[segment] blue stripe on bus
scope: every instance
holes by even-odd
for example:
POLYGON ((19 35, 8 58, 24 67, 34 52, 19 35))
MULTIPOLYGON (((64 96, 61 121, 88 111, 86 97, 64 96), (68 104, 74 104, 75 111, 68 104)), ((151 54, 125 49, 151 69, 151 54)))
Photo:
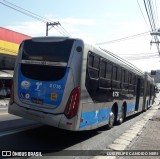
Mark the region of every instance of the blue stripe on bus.
POLYGON ((127 106, 127 113, 135 111, 135 103, 128 103, 127 106))
POLYGON ((108 121, 109 120, 109 116, 111 109, 109 108, 104 108, 106 109, 97 110, 90 112, 84 112, 81 114, 80 127, 81 128, 85 128, 85 127, 94 125, 100 123, 104 121, 108 121))

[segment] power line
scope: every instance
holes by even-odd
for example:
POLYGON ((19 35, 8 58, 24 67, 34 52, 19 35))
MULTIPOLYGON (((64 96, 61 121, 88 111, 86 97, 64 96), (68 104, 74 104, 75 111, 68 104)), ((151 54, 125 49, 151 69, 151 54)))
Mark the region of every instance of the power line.
POLYGON ((12 3, 7 1, 8 0, 2 0, 5 2, 13 6, 25 11, 25 12, 29 12, 28 13, 33 15, 42 19, 47 20, 47 19, 41 16, 30 11, 23 8, 12 3))
POLYGON ((99 47, 100 49, 111 55, 122 62, 128 65, 130 65, 130 67, 136 69, 137 71, 141 71, 139 69, 134 66, 133 65, 133 64, 128 61, 126 61, 128 60, 123 58, 119 56, 118 56, 115 54, 114 54, 111 52, 103 48, 99 47))
POLYGON ((137 38, 141 36, 144 36, 150 33, 149 31, 147 32, 145 32, 133 35, 126 37, 113 40, 99 43, 96 43, 96 45, 102 45, 111 43, 120 42, 125 40, 129 40, 135 38, 137 38))
POLYGON ((140 5, 138 0, 137 1, 138 5, 141 12, 143 18, 149 30, 149 26, 143 13, 140 5))
POLYGON ((159 26, 158 12, 157 9, 156 0, 154 4, 153 0, 152 1, 150 1, 152 2, 153 10, 154 17, 155 19, 156 28, 160 27, 159 26))
POLYGON ((137 58, 126 58, 127 60, 132 61, 139 60, 152 59, 159 58, 159 55, 150 57, 137 58))
POLYGON ((62 27, 65 32, 66 32, 70 35, 66 29, 60 24, 62 23, 58 24, 62 27))
POLYGON ((159 58, 159 57, 158 53, 157 55, 149 55, 135 56, 131 56, 125 57, 126 59, 131 60, 141 60, 155 58, 159 58))
POLYGON ((119 54, 128 60, 139 60, 148 59, 155 58, 159 58, 159 56, 158 52, 155 52, 151 53, 141 53, 137 54, 139 53, 135 54, 119 54))
POLYGON ((156 10, 155 8, 156 12, 156 14, 157 16, 156 15, 157 19, 158 29, 160 27, 159 23, 158 12, 156 0, 155 1, 155 6, 156 10))
POLYGON ((15 8, 6 4, 2 2, 0 2, 1 4, 9 8, 21 13, 27 16, 29 16, 35 19, 45 23, 46 22, 41 19, 26 13, 15 8))
POLYGON ((156 55, 149 55, 137 56, 129 56, 124 58, 144 58, 153 57, 157 56, 155 57, 160 56, 158 54, 156 55))
POLYGON ((136 57, 138 56, 151 55, 157 54, 159 52, 155 52, 151 53, 142 53, 130 54, 119 54, 122 56, 131 56, 129 55, 133 56, 137 56, 136 57))
MULTIPOLYGON (((19 12, 25 15, 35 19, 44 23, 50 22, 54 22, 49 20, 48 19, 38 15, 39 14, 36 14, 30 11, 16 5, 12 3, 5 0, 2 0, 6 3, 0 2, 0 3, 5 6, 9 8, 19 12)), ((58 32, 63 35, 70 35, 66 30, 66 28, 65 30, 63 26, 62 28, 62 25, 58 22, 57 21, 58 25, 54 26, 54 29, 58 32)))
MULTIPOLYGON (((147 14, 150 25, 152 32, 152 33, 157 31, 158 25, 157 27, 158 21, 159 20, 155 20, 157 16, 158 19, 158 15, 155 14, 159 13, 155 11, 155 8, 153 3, 152 0, 151 1, 149 0, 143 0, 144 2, 145 9, 147 14)), ((160 55, 159 42, 158 37, 157 35, 153 35, 155 42, 153 43, 156 43, 157 49, 160 55)))

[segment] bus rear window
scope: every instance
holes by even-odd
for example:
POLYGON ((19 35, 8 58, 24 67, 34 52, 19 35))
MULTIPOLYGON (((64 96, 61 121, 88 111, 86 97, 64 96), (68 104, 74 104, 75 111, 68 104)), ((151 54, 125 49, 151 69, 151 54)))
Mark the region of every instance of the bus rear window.
POLYGON ((60 62, 68 62, 72 47, 74 40, 70 39, 68 40, 67 40, 56 42, 38 42, 30 40, 26 40, 24 44, 22 56, 23 61, 24 60, 30 60, 43 61, 60 62))

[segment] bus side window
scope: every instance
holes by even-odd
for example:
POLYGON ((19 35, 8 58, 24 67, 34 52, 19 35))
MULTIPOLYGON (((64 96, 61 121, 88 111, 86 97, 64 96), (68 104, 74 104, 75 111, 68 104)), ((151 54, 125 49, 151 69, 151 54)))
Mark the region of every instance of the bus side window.
POLYGON ((125 70, 123 70, 122 73, 122 83, 125 83, 125 70))
POLYGON ((96 56, 94 56, 94 60, 93 65, 94 68, 99 69, 100 58, 96 56))
POLYGON ((122 70, 121 67, 118 67, 117 80, 120 81, 121 81, 121 77, 122 73, 121 74, 122 70))
POLYGON ((113 67, 112 80, 117 80, 117 66, 113 66, 113 67))
POLYGON ((136 74, 134 80, 134 84, 136 87, 138 80, 136 74))
POLYGON ((89 54, 88 59, 88 66, 89 66, 93 67, 94 57, 93 55, 89 54))
POLYGON ((89 51, 88 62, 88 67, 87 65, 88 69, 89 77, 92 78, 96 79, 99 78, 99 68, 100 58, 97 56, 93 54, 92 55, 89 51))
POLYGON ((141 79, 141 96, 143 96, 144 92, 144 79, 141 79))
MULTIPOLYGON (((129 78, 128 75, 128 71, 124 69, 123 68, 122 75, 122 88, 123 90, 128 91, 128 86, 129 88, 128 82, 129 78)), ((126 93, 128 92, 124 92, 126 93)))
POLYGON ((112 75, 112 64, 108 62, 107 63, 106 74, 106 78, 109 79, 111 79, 112 75))
POLYGON ((100 77, 105 78, 106 78, 106 62, 105 61, 101 61, 100 66, 100 77))
POLYGON ((132 84, 132 73, 129 73, 129 84, 132 84))
POLYGON ((128 83, 129 78, 128 75, 128 71, 126 71, 125 74, 125 83, 128 83))
POLYGON ((132 80, 133 85, 134 89, 134 95, 136 95, 136 85, 137 81, 136 83, 137 79, 137 78, 135 74, 134 73, 132 80))
POLYGON ((134 77, 132 73, 129 73, 129 82, 128 80, 129 86, 129 93, 133 95, 134 93, 134 86, 133 79, 134 77))

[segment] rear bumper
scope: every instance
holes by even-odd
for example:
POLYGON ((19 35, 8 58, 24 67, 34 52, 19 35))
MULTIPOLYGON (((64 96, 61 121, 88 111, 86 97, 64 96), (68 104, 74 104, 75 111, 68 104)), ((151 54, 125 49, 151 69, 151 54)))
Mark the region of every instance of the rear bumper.
POLYGON ((31 109, 26 108, 18 105, 15 103, 11 104, 13 105, 9 105, 8 109, 8 113, 19 116, 33 120, 46 124, 53 126, 58 127, 62 114, 60 115, 55 115, 51 114, 38 111, 31 109))
POLYGON ((75 123, 73 119, 69 120, 62 114, 55 115, 53 114, 42 112, 27 108, 17 105, 19 104, 14 103, 11 105, 9 105, 8 109, 8 113, 22 117, 43 123, 49 125, 63 129, 70 130, 76 131, 75 130, 75 123), (68 123, 73 123, 71 124, 66 124, 68 123))

